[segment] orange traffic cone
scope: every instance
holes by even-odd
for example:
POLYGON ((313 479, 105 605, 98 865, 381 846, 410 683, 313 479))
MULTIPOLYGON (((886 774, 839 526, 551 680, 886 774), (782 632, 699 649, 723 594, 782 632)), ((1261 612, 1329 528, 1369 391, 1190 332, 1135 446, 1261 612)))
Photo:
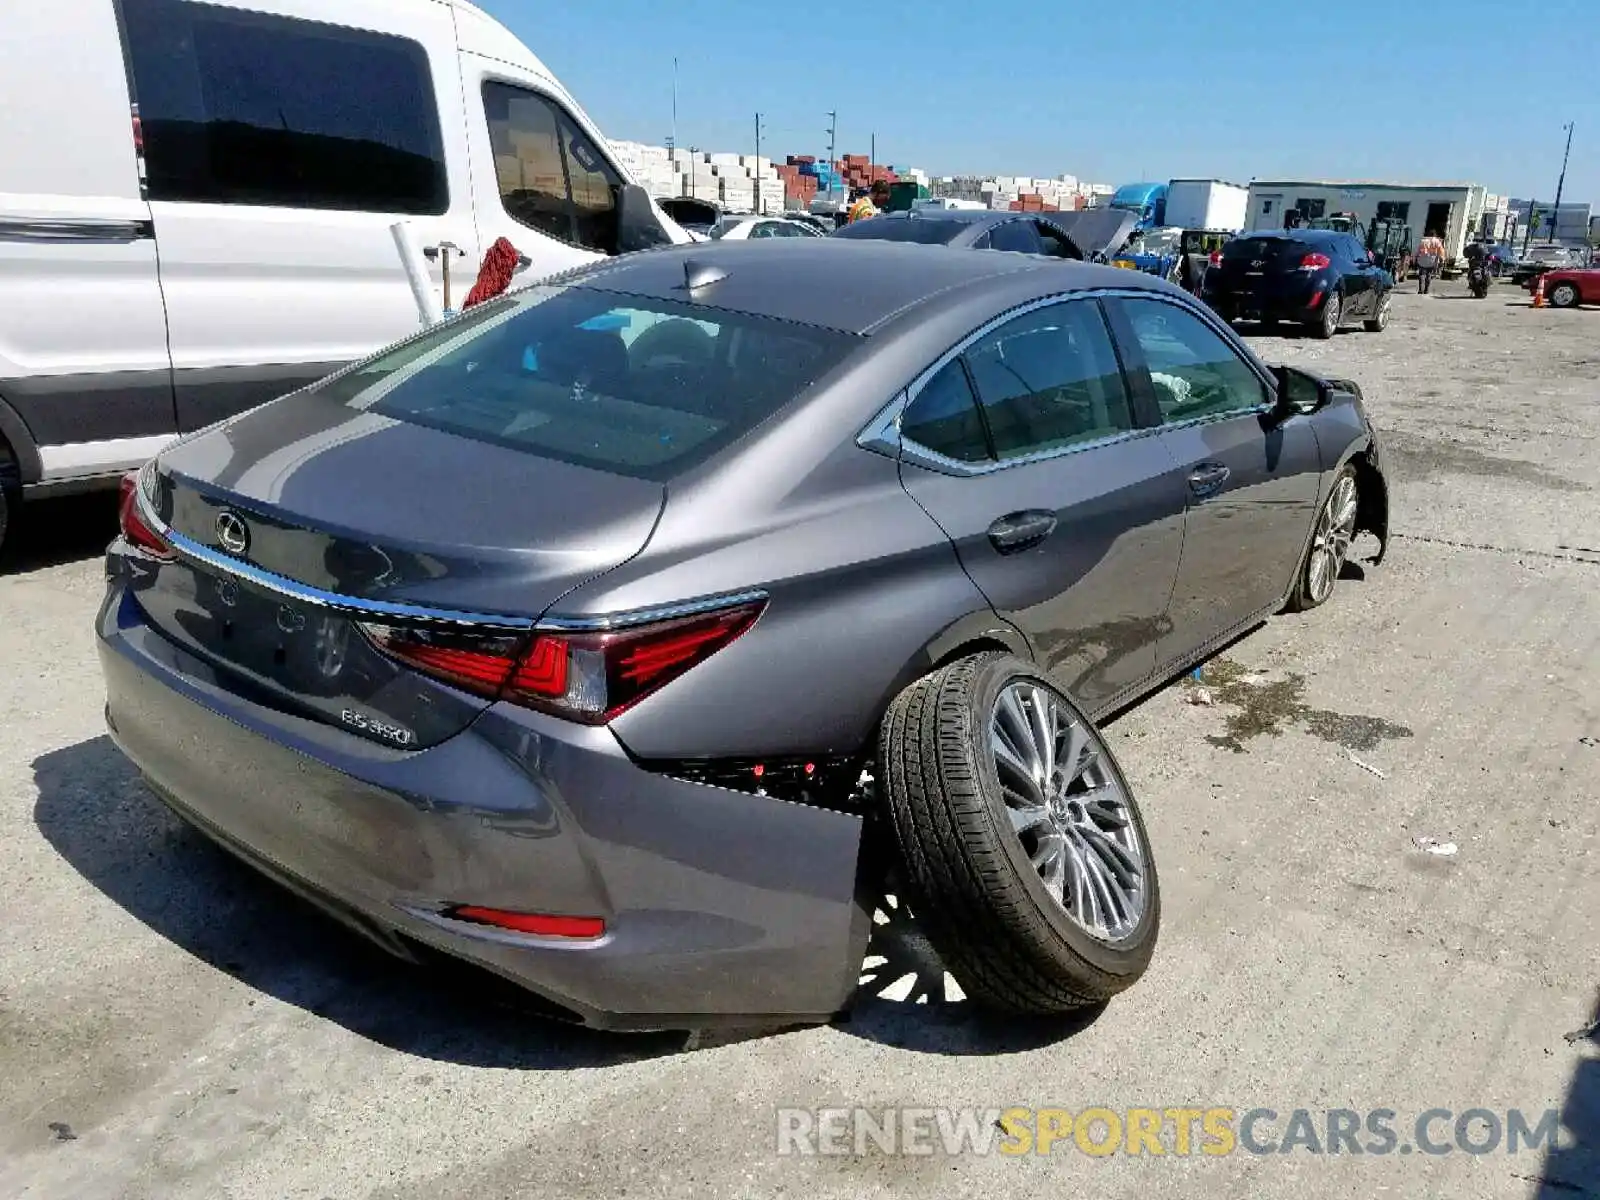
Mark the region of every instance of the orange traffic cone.
POLYGON ((1533 294, 1533 307, 1537 309, 1546 307, 1546 301, 1543 275, 1541 273, 1536 279, 1533 294))

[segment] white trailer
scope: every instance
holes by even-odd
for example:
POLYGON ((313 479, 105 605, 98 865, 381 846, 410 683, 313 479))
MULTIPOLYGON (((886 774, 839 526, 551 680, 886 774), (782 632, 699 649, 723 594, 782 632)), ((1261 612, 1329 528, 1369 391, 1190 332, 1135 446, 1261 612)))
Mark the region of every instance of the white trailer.
POLYGON ((1245 187, 1217 179, 1174 179, 1169 181, 1164 222, 1167 226, 1199 230, 1240 231, 1245 227, 1249 190, 1245 187))

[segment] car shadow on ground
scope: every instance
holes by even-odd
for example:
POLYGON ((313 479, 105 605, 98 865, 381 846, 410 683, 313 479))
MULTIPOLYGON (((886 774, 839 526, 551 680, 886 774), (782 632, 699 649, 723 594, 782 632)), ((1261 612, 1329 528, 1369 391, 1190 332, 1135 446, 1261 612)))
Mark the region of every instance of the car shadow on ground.
MULTIPOLYGON (((1600 1197, 1600 989, 1597 989, 1595 1003, 1587 1025, 1565 1035, 1568 1043, 1586 1048, 1587 1056, 1580 1060, 1560 1113, 1560 1123, 1565 1128, 1561 1144, 1547 1152, 1539 1174, 1530 1180, 1538 1184, 1533 1200, 1572 1200, 1583 1197, 1600 1197)), ((1531 1123, 1538 1114, 1528 1114, 1531 1123)))
POLYGON ((10 508, 10 528, 0 555, 0 576, 20 574, 101 556, 118 531, 117 495, 114 490, 15 504, 10 508))
MULTIPOLYGON (((618 1034, 591 1030, 550 1019, 534 998, 487 971, 446 958, 420 966, 392 957, 244 865, 167 811, 106 735, 36 758, 35 824, 47 841, 86 880, 153 931, 206 964, 250 988, 321 1017, 374 1042, 422 1058, 474 1066, 535 1070, 610 1066, 784 1033, 777 1027, 618 1034)), ((940 1054, 1001 1054, 1043 1046, 1085 1028, 1096 1014, 1046 1021, 1004 1021, 982 1015, 965 999, 928 1000, 923 992, 886 996, 864 986, 839 1028, 862 1039, 940 1054)), ((925 941, 900 919, 877 928, 867 960, 906 966, 895 975, 944 973, 925 941)))

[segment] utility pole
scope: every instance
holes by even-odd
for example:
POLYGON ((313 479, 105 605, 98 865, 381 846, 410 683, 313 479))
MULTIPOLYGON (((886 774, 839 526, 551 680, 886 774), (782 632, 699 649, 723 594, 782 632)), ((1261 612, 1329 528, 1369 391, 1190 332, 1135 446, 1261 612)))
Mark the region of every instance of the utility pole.
POLYGON ((877 166, 876 145, 875 131, 870 134, 869 163, 872 166, 877 166))
POLYGON ((1529 203, 1528 218, 1524 233, 1523 255, 1527 256, 1533 229, 1538 220, 1539 215, 1538 208, 1538 203, 1536 199, 1532 199, 1529 203))
POLYGON ((1550 240, 1554 242, 1559 220, 1559 210, 1564 187, 1564 180, 1569 158, 1573 131, 1576 121, 1568 123, 1565 127, 1566 143, 1561 171, 1558 181, 1555 202, 1550 221, 1550 240))
POLYGON ((755 210, 758 215, 765 215, 762 205, 761 182, 761 170, 760 166, 762 131, 762 114, 758 111, 755 115, 755 156, 757 161, 754 190, 755 210))
POLYGON ((695 167, 698 160, 698 150, 696 146, 691 145, 690 150, 690 169, 688 174, 690 199, 696 198, 696 191, 695 178, 696 174, 695 167))
POLYGON ((830 178, 829 198, 833 200, 833 187, 831 179, 836 167, 836 132, 837 114, 835 110, 827 113, 830 123, 827 131, 829 136, 827 161, 830 178))

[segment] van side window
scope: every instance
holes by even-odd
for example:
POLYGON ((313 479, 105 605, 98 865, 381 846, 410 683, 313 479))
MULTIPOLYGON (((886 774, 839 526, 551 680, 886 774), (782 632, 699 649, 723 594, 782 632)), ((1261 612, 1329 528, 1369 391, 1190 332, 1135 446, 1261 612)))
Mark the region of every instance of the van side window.
POLYGON ((492 151, 502 203, 508 215, 520 223, 555 239, 606 254, 616 251, 620 177, 566 113, 542 95, 523 88, 492 81, 484 84, 483 95, 492 151))
POLYGON ((397 36, 180 0, 122 0, 132 83, 142 127, 148 195, 153 200, 436 215, 448 209, 448 184, 436 98, 426 52, 420 44, 397 36))

